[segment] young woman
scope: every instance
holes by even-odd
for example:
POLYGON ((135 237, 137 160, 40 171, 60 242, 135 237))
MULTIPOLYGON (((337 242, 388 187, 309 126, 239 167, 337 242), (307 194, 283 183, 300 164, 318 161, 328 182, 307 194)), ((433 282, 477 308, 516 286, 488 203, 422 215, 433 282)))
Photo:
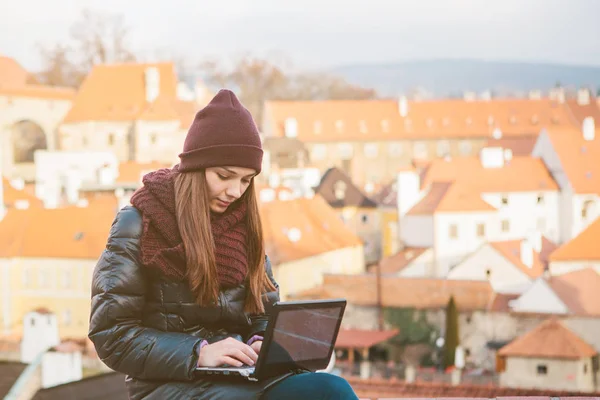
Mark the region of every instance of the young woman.
POLYGON ((221 90, 205 108, 198 112, 187 134, 179 164, 171 169, 163 169, 144 175, 143 186, 132 197, 130 206, 123 208, 114 219, 106 247, 94 271, 89 336, 103 362, 112 369, 126 374, 126 385, 131 399, 358 399, 345 379, 325 373, 292 372, 256 383, 235 379, 200 379, 193 373, 197 366, 256 364, 268 318, 268 306, 278 300, 278 286, 273 277, 269 260, 265 255, 262 231, 253 178, 260 173, 263 153, 257 128, 250 114, 231 91, 221 90))

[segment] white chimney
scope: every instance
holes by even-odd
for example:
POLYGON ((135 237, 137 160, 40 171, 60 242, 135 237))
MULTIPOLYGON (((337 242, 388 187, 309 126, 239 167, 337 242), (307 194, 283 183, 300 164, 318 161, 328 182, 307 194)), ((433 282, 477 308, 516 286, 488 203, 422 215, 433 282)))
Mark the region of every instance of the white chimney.
POLYGON ((156 100, 159 95, 160 91, 160 74, 158 68, 154 67, 147 67, 144 72, 145 82, 145 86, 146 102, 150 103, 156 100))
POLYGON ((521 262, 528 267, 531 268, 533 265, 534 256, 533 249, 532 245, 528 239, 522 239, 520 243, 520 254, 521 262))
POLYGON ((593 118, 594 117, 586 117, 583 121, 583 128, 582 126, 584 140, 591 141, 595 139, 595 122, 593 118))
POLYGON ((286 118, 284 125, 285 135, 286 137, 291 138, 296 138, 298 133, 298 124, 296 119, 291 117, 290 118, 286 118))
POLYGON ((40 353, 44 352, 60 343, 58 331, 58 325, 56 316, 51 312, 44 310, 36 310, 26 314, 23 319, 23 335, 21 343, 21 362, 26 363, 31 363, 40 353))
POLYGON ((503 134, 500 128, 496 127, 493 131, 492 133, 492 137, 497 140, 501 139, 503 135, 503 134))
POLYGON ((400 219, 421 199, 420 188, 420 178, 416 170, 408 170, 406 171, 401 171, 397 177, 397 205, 400 219))
POLYGON ((590 104, 590 93, 589 89, 585 88, 579 88, 577 92, 577 103, 580 105, 586 105, 590 104))
POLYGON ((406 97, 407 96, 401 96, 399 99, 398 105, 400 116, 404 118, 405 117, 408 115, 408 101, 406 97))
POLYGON ((504 154, 504 149, 501 147, 486 147, 481 149, 480 154, 480 158, 483 168, 500 168, 504 166, 505 157, 504 154))
POLYGON ((542 235, 540 231, 536 230, 530 234, 529 235, 527 239, 529 242, 534 252, 540 253, 542 249, 542 235))

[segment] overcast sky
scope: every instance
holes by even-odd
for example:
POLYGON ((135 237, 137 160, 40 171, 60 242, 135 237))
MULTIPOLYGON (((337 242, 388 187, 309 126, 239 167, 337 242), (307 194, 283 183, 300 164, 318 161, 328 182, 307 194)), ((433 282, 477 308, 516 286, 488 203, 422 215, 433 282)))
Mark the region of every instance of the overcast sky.
POLYGON ((469 58, 595 65, 600 65, 600 0, 270 0, 91 0, 0 0, 0 53, 13 57, 29 69, 35 70, 40 64, 36 45, 68 40, 70 25, 80 17, 83 8, 123 15, 126 23, 131 29, 130 42, 135 50, 146 57, 156 54, 156 50, 183 55, 193 61, 208 56, 227 56, 246 51, 262 54, 275 51, 285 53, 299 66, 328 67, 333 65, 436 58, 469 58))

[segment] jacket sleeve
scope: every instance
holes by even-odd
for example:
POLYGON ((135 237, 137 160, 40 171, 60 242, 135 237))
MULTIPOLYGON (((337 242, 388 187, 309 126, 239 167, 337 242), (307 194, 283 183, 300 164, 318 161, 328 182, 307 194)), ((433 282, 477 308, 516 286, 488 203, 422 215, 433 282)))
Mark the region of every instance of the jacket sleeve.
POLYGON ((276 302, 280 300, 279 295, 279 286, 273 276, 270 260, 267 255, 265 259, 265 267, 267 275, 277 290, 266 293, 266 299, 262 300, 265 307, 265 314, 255 315, 251 316, 251 327, 249 333, 245 339, 246 342, 255 335, 259 335, 263 336, 267 326, 269 317, 269 308, 276 302))
POLYGON ((138 261, 142 225, 140 213, 134 207, 125 207, 116 217, 111 229, 107 244, 93 272, 91 309, 89 335, 101 360, 111 369, 140 379, 163 380, 191 380, 198 360, 198 352, 201 339, 184 333, 162 331, 142 326, 142 317, 146 293, 146 278, 143 269, 138 261))

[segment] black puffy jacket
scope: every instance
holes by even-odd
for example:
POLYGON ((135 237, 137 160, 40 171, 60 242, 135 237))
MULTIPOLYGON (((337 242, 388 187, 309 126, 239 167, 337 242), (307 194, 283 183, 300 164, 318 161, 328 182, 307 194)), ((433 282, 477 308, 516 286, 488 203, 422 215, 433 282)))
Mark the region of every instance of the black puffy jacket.
MULTIPOLYGON (((292 374, 288 374, 257 383, 239 380, 213 381, 195 377, 194 372, 198 359, 198 346, 203 339, 213 342, 231 336, 243 341, 265 330, 268 316, 249 317, 243 310, 246 288, 245 284, 221 292, 217 307, 201 307, 194 302, 194 298, 186 282, 171 281, 154 273, 140 265, 139 258, 142 223, 141 213, 135 208, 130 206, 122 209, 114 220, 106 247, 99 260, 93 274, 91 311, 89 335, 101 360, 110 368, 127 375, 126 384, 131 399, 245 399, 259 398, 264 389, 292 374)), ((268 305, 279 299, 279 295, 278 291, 268 293, 268 305)), ((265 268, 270 279, 278 287, 272 275, 270 262, 267 257, 265 268)))

